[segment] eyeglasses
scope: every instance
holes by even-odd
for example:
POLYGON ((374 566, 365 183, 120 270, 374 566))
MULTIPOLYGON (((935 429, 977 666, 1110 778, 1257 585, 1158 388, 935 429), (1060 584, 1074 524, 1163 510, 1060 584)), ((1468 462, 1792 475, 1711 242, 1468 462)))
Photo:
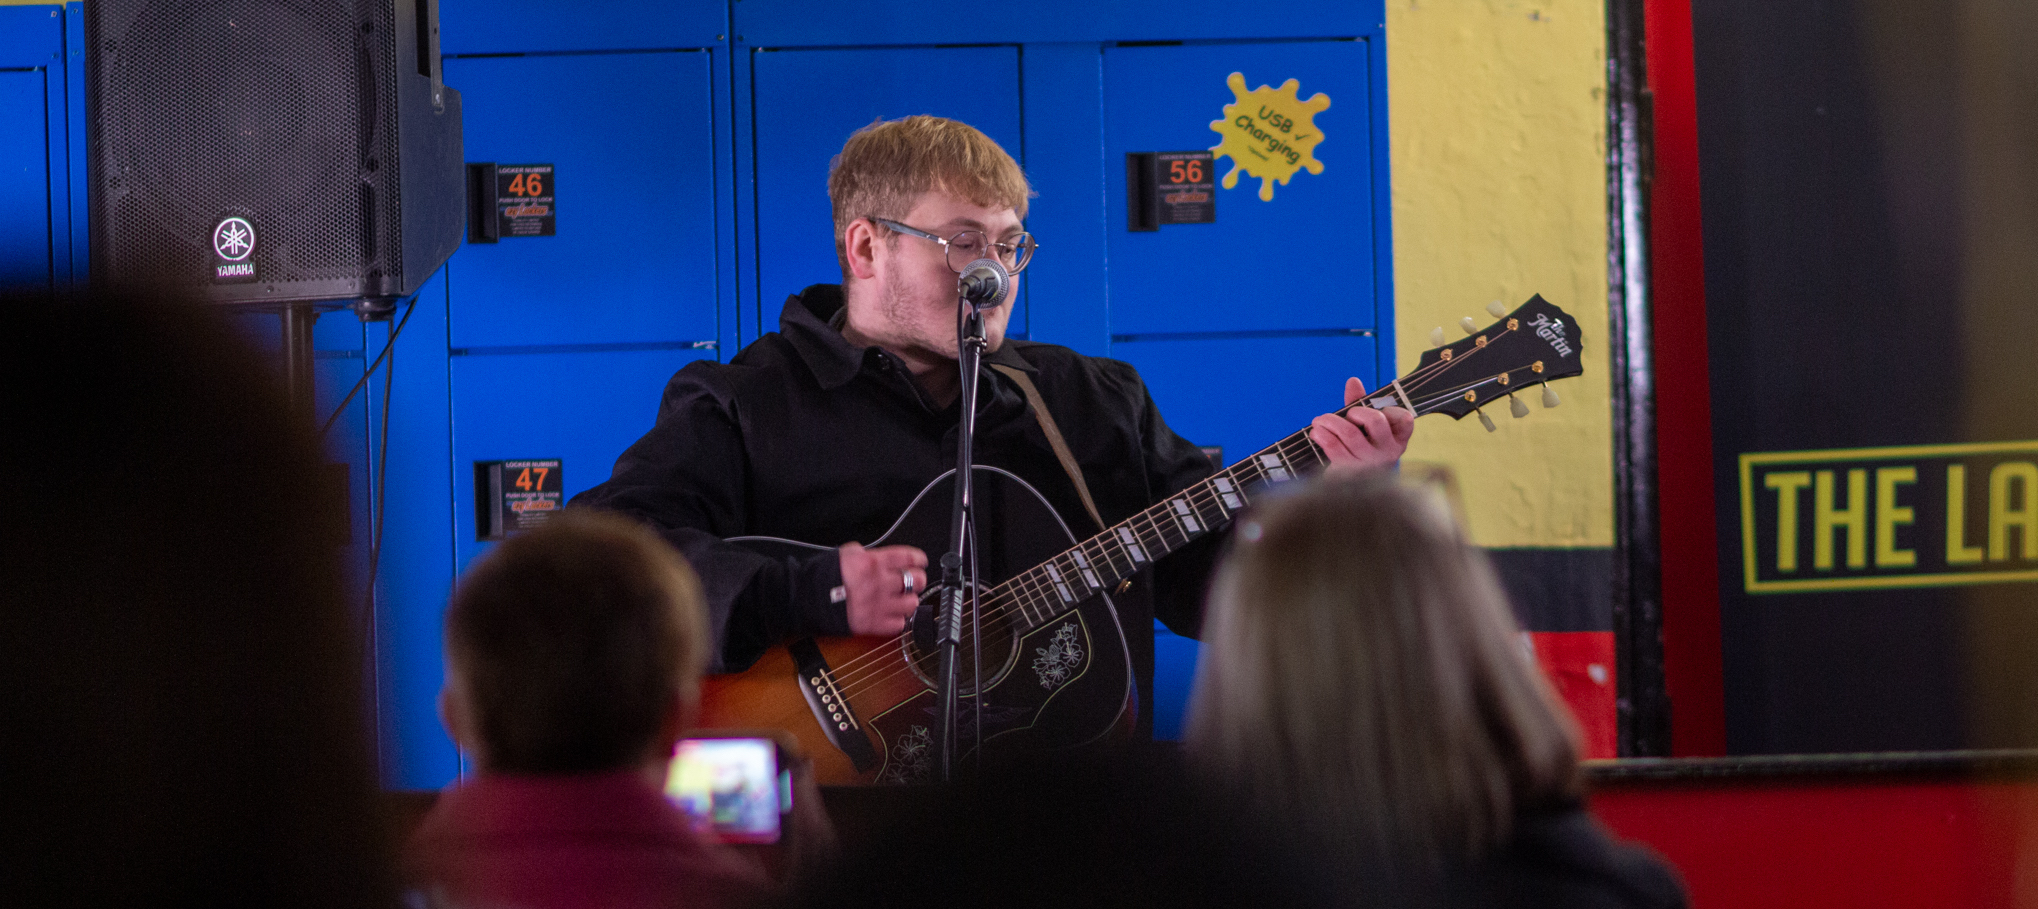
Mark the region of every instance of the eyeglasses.
POLYGON ((951 270, 959 274, 972 262, 982 258, 995 258, 1012 274, 1017 274, 1025 268, 1038 246, 1030 233, 1022 232, 1004 242, 992 242, 983 231, 967 230, 945 239, 925 231, 883 218, 870 218, 873 222, 896 232, 933 241, 944 246, 946 261, 951 270))

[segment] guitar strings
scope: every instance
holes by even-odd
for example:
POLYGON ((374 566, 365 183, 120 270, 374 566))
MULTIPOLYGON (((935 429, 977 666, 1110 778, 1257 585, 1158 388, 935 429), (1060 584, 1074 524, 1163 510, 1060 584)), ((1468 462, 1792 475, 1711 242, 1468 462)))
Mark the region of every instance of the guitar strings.
MULTIPOLYGON (((1417 402, 1420 415, 1435 412, 1441 409, 1445 403, 1459 398, 1466 391, 1494 381, 1501 376, 1510 375, 1517 370, 1510 370, 1485 377, 1473 382, 1443 390, 1434 397, 1425 398, 1417 402)), ((1516 389, 1507 385, 1509 394, 1515 393, 1516 389)), ((1534 387, 1530 385, 1521 387, 1534 387)))
MULTIPOLYGON (((1047 586, 1030 569, 991 590, 988 599, 995 612, 993 619, 1002 618, 1017 608, 1024 620, 1036 626, 1061 613, 1053 608, 1047 586), (1032 613, 1036 610, 1042 613, 1037 620, 1032 613)), ((836 672, 838 686, 867 685, 884 679, 872 679, 863 669, 873 662, 882 661, 890 665, 876 667, 893 669, 883 677, 888 680, 901 669, 908 669, 904 654, 889 646, 882 645, 844 663, 836 672), (898 657, 895 664, 883 657, 898 657)), ((1166 513, 1158 504, 1139 513, 1119 526, 1144 522, 1145 530, 1134 530, 1143 539, 1157 539, 1167 545, 1168 537, 1155 515, 1166 513)), ((1204 505, 1216 505, 1221 513, 1228 514, 1209 481, 1185 491, 1185 497, 1193 502, 1200 517, 1204 505)), ((1295 448, 1308 453, 1320 463, 1321 458, 1306 440, 1292 436, 1273 447, 1290 460, 1294 460, 1298 452, 1285 449, 1295 448)), ((1108 529, 1042 563, 1051 563, 1098 540, 1111 538, 1108 529)), ((1224 471, 1231 472, 1245 466, 1264 479, 1267 473, 1255 462, 1250 459, 1224 471)), ((1124 559, 1132 569, 1126 576, 1137 570, 1139 564, 1128 555, 1124 559)), ((908 633, 902 631, 892 639, 901 642, 908 633)), ((1110 558, 1108 547, 1098 547, 1100 551, 1110 558)), ((1190 539, 1183 530, 1184 538, 1178 545, 1186 544, 1190 539)))
MULTIPOLYGON (((1054 608, 1048 586, 1035 577, 1036 571, 1031 569, 995 587, 979 599, 994 622, 1017 611, 1022 619, 1036 627, 1065 612, 1054 608), (1042 615, 1037 621, 1032 614, 1036 608, 1042 615)), ((902 647, 910 633, 901 631, 889 641, 847 661, 835 671, 837 687, 852 698, 913 669, 902 647)), ((1161 529, 1175 521, 1156 519, 1167 514, 1163 506, 1178 499, 1172 497, 1133 516, 1118 527, 1143 522, 1146 529, 1134 531, 1144 540, 1150 537, 1170 546, 1170 551, 1194 539, 1184 528, 1176 531, 1184 538, 1178 543, 1168 543, 1168 533, 1161 529)), ((1290 463, 1306 452, 1318 467, 1323 458, 1301 432, 1269 447, 1290 463)), ((1231 510, 1224 507, 1210 481, 1191 487, 1180 499, 1192 502, 1200 522, 1204 505, 1213 505, 1229 519, 1231 510)), ((1226 469, 1227 474, 1244 466, 1264 480, 1267 472, 1252 458, 1226 469)), ((1054 562, 1096 540, 1109 538, 1109 529, 1048 560, 1054 562)), ((1012 636, 1010 625, 992 625, 999 632, 1012 636)), ((1079 603, 1104 591, 1098 590, 1075 601, 1079 603)), ((1137 570, 1138 564, 1127 555, 1126 561, 1137 570)), ((994 646, 1005 646, 1001 639, 994 646)))
MULTIPOLYGON (((1488 346, 1509 334, 1519 330, 1515 328, 1500 328, 1488 345, 1478 345, 1451 359, 1440 359, 1417 369, 1397 379, 1388 386, 1399 385, 1412 404, 1415 396, 1425 390, 1423 386, 1440 374, 1449 371, 1466 362, 1476 355, 1487 350, 1488 346)), ((1362 405, 1378 394, 1377 390, 1372 394, 1342 408, 1341 413, 1362 405)), ((1417 417, 1434 411, 1434 407, 1425 411, 1418 406, 1417 417)))
MULTIPOLYGON (((844 663, 836 672, 837 685, 852 696, 912 669, 900 648, 891 645, 903 643, 908 634, 902 631, 890 641, 844 663), (866 669, 891 670, 874 679, 866 669)), ((992 589, 988 599, 995 619, 1007 616, 1017 607, 1022 618, 1036 627, 1063 613, 1052 608, 1046 585, 1031 577, 1036 571, 1029 570, 992 589), (1031 613, 1036 607, 1043 616, 1037 621, 1031 613), (1029 597, 1038 602, 1031 608, 1027 602, 1029 597)), ((1300 432, 1270 447, 1289 461, 1299 460, 1299 454, 1307 453, 1318 467, 1324 459, 1300 432)), ((1165 515, 1165 510, 1156 505, 1121 523, 1126 526, 1143 520, 1147 532, 1139 532, 1142 539, 1152 537, 1167 543, 1167 535, 1161 528, 1172 521, 1156 521, 1156 514, 1165 515)), ((1214 505, 1229 518, 1230 511, 1221 505, 1209 481, 1185 491, 1184 499, 1197 500, 1199 517, 1204 505, 1214 505)), ((1230 473, 1247 467, 1262 479, 1266 478, 1266 471, 1250 459, 1224 471, 1230 473)), ((1109 539, 1108 530, 1049 560, 1053 561, 1098 539, 1109 539)), ((1175 546, 1186 544, 1192 538, 1182 529, 1183 541, 1175 546)), ((993 626, 1002 632, 1010 634, 1010 626, 993 626)), ((1137 570, 1137 563, 1128 557, 1127 562, 1137 570)))

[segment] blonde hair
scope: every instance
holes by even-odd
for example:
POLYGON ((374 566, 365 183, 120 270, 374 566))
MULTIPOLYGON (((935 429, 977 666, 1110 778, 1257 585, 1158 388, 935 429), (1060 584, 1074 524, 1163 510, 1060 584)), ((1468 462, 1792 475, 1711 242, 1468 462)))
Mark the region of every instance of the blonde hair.
POLYGON ((1493 571, 1482 553, 1463 541, 1439 496, 1381 475, 1323 481, 1262 506, 1241 525, 1236 548, 1213 582, 1186 737, 1194 764, 1261 816, 1335 856, 1398 862, 1412 856, 1446 860, 1474 860, 1505 841, 1517 808, 1566 801, 1577 794, 1577 746, 1574 732, 1526 652, 1493 571))
POLYGON ((1009 154, 981 131, 956 120, 917 114, 893 121, 877 121, 856 131, 832 161, 829 180, 837 254, 845 284, 850 280, 845 234, 850 223, 862 218, 903 219, 918 197, 932 190, 941 190, 985 208, 1010 208, 1023 220, 1032 191, 1022 170, 1009 154))
POLYGON ((537 529, 512 537, 475 563, 457 585, 446 616, 446 645, 452 666, 464 684, 493 771, 531 773, 583 773, 618 769, 635 764, 654 743, 676 693, 696 697, 707 654, 706 608, 698 579, 679 553, 649 529, 618 515, 575 510, 564 512, 537 529))

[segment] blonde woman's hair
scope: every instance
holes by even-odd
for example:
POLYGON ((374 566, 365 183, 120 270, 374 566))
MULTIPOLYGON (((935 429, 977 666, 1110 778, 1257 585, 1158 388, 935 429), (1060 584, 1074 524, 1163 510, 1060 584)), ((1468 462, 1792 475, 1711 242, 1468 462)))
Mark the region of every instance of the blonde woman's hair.
POLYGON ((1002 147, 978 130, 962 122, 934 116, 918 115, 895 120, 875 122, 856 131, 831 163, 829 186, 838 259, 845 284, 852 278, 847 261, 845 233, 850 223, 862 218, 903 219, 918 197, 931 190, 942 190, 978 206, 1011 209, 1023 220, 1032 191, 1020 166, 1002 147))
POLYGON ((1195 766, 1269 825, 1330 854, 1398 862, 1424 857, 1441 862, 1474 860, 1505 841, 1518 807, 1567 802, 1577 794, 1576 735, 1532 663, 1485 555, 1463 541, 1439 496, 1378 474, 1323 481, 1267 504, 1242 520, 1233 552, 1213 583, 1185 737, 1195 766))

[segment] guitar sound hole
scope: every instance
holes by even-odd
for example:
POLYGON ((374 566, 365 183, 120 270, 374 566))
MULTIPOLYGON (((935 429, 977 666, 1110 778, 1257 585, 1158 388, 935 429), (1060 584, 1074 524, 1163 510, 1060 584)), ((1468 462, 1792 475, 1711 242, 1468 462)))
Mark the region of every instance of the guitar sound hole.
MULTIPOLYGON (((972 623, 974 613, 967 607, 963 619, 961 644, 958 649, 958 690, 963 696, 976 693, 977 674, 975 670, 977 654, 981 654, 984 669, 981 681, 986 690, 994 688, 1016 665, 1017 651, 1014 627, 1006 614, 991 604, 987 604, 980 623, 972 623), (973 646, 974 637, 980 631, 981 647, 973 646)), ((909 634, 903 640, 907 661, 923 683, 938 690, 940 659, 938 650, 921 650, 909 634)))

